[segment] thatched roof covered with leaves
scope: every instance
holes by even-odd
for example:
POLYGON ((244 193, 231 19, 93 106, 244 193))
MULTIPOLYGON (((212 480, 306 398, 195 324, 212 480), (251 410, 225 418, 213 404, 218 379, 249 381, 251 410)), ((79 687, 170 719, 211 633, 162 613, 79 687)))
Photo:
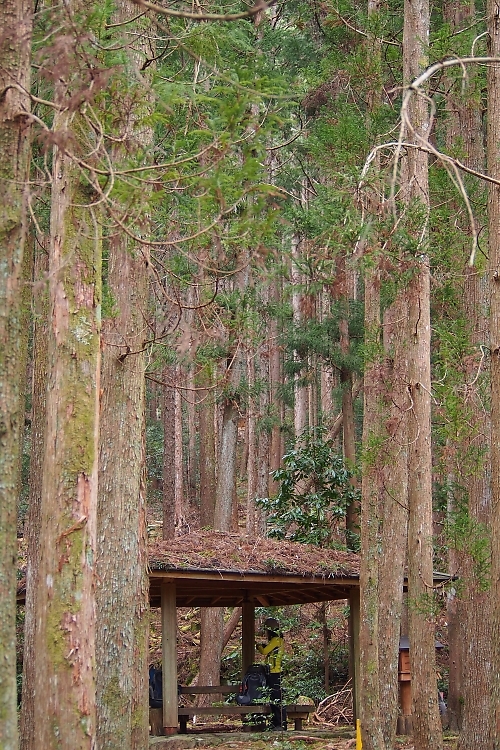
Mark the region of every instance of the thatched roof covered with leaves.
POLYGON ((327 577, 354 578, 359 576, 359 555, 349 552, 318 547, 284 540, 238 535, 214 531, 198 531, 166 541, 157 541, 149 547, 149 564, 152 571, 184 570, 195 569, 234 571, 240 573, 256 573, 327 577))
POLYGON ((150 598, 153 605, 158 604, 162 582, 176 581, 178 606, 236 606, 246 602, 262 606, 269 606, 347 598, 351 588, 359 586, 359 556, 352 553, 290 542, 211 531, 200 531, 171 540, 155 542, 150 548, 149 556, 150 572, 150 598))
MULTIPOLYGON (((150 599, 152 606, 159 606, 162 584, 175 582, 178 606, 238 606, 245 602, 261 606, 269 606, 347 598, 351 589, 359 586, 359 556, 353 553, 291 542, 211 531, 198 531, 166 541, 155 540, 149 546, 150 599)), ((18 602, 25 601, 26 579, 23 574, 18 586, 18 602)), ((25 567, 24 552, 20 549, 20 571, 25 567)))

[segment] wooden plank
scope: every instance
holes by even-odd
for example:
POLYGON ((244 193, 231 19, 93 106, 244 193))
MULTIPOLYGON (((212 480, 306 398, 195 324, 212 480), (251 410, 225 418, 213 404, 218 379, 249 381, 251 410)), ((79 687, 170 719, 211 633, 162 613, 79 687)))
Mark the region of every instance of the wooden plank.
POLYGON ((254 713, 259 714, 269 714, 272 708, 268 705, 259 705, 243 706, 210 706, 198 707, 194 706, 186 707, 178 707, 178 716, 210 715, 227 715, 250 714, 254 713))
POLYGON ((255 608, 253 604, 245 603, 242 606, 242 680, 247 669, 255 660, 255 608))
POLYGON ((150 734, 153 736, 164 736, 163 721, 163 716, 161 708, 149 708, 149 716, 150 734))
POLYGON ((236 583, 241 587, 248 583, 268 584, 273 583, 300 585, 330 588, 336 586, 343 589, 353 587, 359 587, 359 579, 355 577, 340 577, 304 576, 299 574, 281 575, 252 572, 227 571, 218 569, 210 570, 185 570, 178 569, 174 571, 149 571, 150 579, 158 578, 167 581, 182 582, 191 580, 196 581, 205 579, 236 583))
POLYGON ((236 694, 239 692, 240 684, 213 686, 183 686, 179 689, 181 694, 189 695, 206 694, 236 694))
POLYGON ((163 726, 166 734, 177 733, 178 721, 177 710, 178 706, 177 687, 177 652, 176 637, 177 633, 176 606, 176 587, 175 582, 169 582, 162 585, 161 590, 162 645, 163 705, 163 726))
POLYGON ((305 704, 288 704, 286 707, 287 712, 294 713, 301 713, 306 714, 306 716, 310 713, 314 712, 316 709, 315 705, 305 704))
POLYGON ((360 588, 352 588, 349 597, 350 610, 349 621, 349 644, 350 666, 350 674, 352 681, 353 705, 353 721, 355 727, 356 721, 360 715, 359 711, 360 703, 360 644, 359 640, 360 636, 360 588))
POLYGON ((260 595, 256 595, 256 599, 259 604, 264 607, 269 607, 270 603, 268 597, 267 597, 260 595))

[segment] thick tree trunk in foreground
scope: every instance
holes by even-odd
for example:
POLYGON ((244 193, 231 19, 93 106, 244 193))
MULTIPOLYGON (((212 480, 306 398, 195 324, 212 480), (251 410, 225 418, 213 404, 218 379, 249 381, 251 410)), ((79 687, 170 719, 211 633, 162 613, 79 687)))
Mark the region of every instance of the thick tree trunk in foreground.
MULTIPOLYGON (((486 571, 477 572, 470 551, 463 563, 464 588, 461 601, 458 632, 461 646, 460 650, 461 688, 461 730, 457 746, 458 750, 488 750, 491 746, 491 730, 492 720, 490 690, 492 682, 491 643, 492 607, 491 592, 484 589, 486 571)), ((489 415, 483 412, 483 378, 480 378, 472 393, 467 391, 468 403, 466 408, 467 434, 463 444, 464 458, 463 465, 469 468, 464 480, 468 493, 468 510, 471 521, 482 525, 483 530, 491 528, 491 470, 489 464, 491 441, 489 415), (477 453, 481 453, 478 466, 477 453)), ((465 288, 465 318, 475 322, 471 333, 476 352, 476 364, 479 359, 481 344, 487 340, 487 306, 485 296, 487 281, 476 269, 467 269, 465 288)), ((466 377, 471 375, 467 370, 466 377)))
MULTIPOLYGON (((492 737, 494 750, 500 750, 500 282, 500 186, 490 184, 488 206, 489 242, 490 327, 491 387, 491 468, 492 510, 491 531, 492 535, 491 566, 492 627, 492 655, 491 691, 493 716, 492 737)), ((492 64, 488 69, 487 167, 488 174, 495 179, 500 180, 499 144, 500 140, 500 67, 492 64)), ((487 0, 487 20, 489 35, 489 55, 500 58, 500 26, 498 20, 498 8, 495 0, 487 0)))
POLYGON ((25 0, 5 0, 0 6, 0 359, 0 665, 0 745, 3 750, 16 750, 18 741, 15 630, 16 604, 16 569, 17 551, 16 514, 19 483, 21 434, 24 422, 24 407, 21 384, 25 377, 25 364, 22 360, 22 270, 27 231, 27 185, 29 161, 29 123, 22 113, 30 110, 29 98, 21 92, 30 90, 30 61, 32 10, 31 3, 25 0))
MULTIPOLYGON (((97 745, 100 750, 142 750, 148 744, 148 678, 149 598, 146 517, 145 456, 145 342, 148 337, 146 321, 148 300, 147 251, 130 240, 120 228, 116 227, 115 234, 110 237, 107 284, 115 305, 115 315, 103 321, 102 343, 101 422, 99 441, 99 494, 97 528, 97 624, 96 639, 97 681, 97 745)), ((142 18, 135 26, 136 35, 132 41, 126 36, 123 41, 128 43, 126 66, 127 83, 120 101, 120 130, 130 133, 123 150, 115 145, 114 160, 118 166, 123 155, 127 161, 133 154, 141 164, 143 151, 151 146, 154 134, 148 121, 152 104, 144 93, 143 63, 151 51, 149 23, 142 18)), ((128 0, 121 0, 115 12, 115 20, 122 23, 135 15, 135 6, 128 0)), ((136 222, 147 235, 149 224, 144 214, 136 222)), ((147 211, 147 192, 141 183, 141 198, 145 201, 143 211, 147 211)))
MULTIPOLYGON (((48 356, 47 424, 42 496, 40 542, 40 572, 36 595, 35 678, 35 721, 37 746, 46 750, 92 750, 95 745, 96 722, 95 703, 95 583, 94 566, 96 547, 98 404, 100 361, 99 343, 100 325, 101 246, 99 225, 92 211, 81 206, 88 203, 88 190, 79 183, 79 174, 68 155, 56 148, 54 152, 51 216, 50 281, 50 330, 48 356)), ((69 115, 56 115, 55 130, 65 132, 69 125, 69 115)), ((66 91, 60 91, 59 103, 64 104, 66 91)))
POLYGON ((138 750, 147 744, 148 730, 147 711, 148 593, 144 471, 145 401, 145 364, 143 350, 145 335, 144 317, 147 297, 146 262, 141 248, 130 248, 126 237, 118 235, 110 241, 107 283, 115 301, 116 315, 103 322, 103 342, 98 523, 97 592, 98 622, 96 652, 99 669, 97 673, 98 742, 100 750, 138 750))
POLYGON ((34 684, 35 680, 34 663, 35 617, 35 599, 40 551, 39 544, 42 483, 42 471, 45 449, 46 410, 47 365, 48 307, 48 255, 45 248, 37 248, 35 252, 33 307, 34 324, 33 329, 32 421, 31 426, 31 447, 29 485, 30 490, 28 516, 25 531, 27 542, 26 596, 25 613, 22 700, 20 720, 20 750, 36 750, 34 715, 34 684))
MULTIPOLYGON (((435 665, 435 630, 433 610, 433 531, 431 435, 430 318, 430 274, 426 243, 429 202, 427 153, 416 149, 408 149, 405 167, 405 180, 402 186, 408 208, 408 229, 414 238, 415 246, 408 289, 409 314, 408 319, 408 390, 412 408, 405 413, 408 424, 408 586, 410 657, 412 680, 412 720, 415 743, 419 750, 439 750, 442 746, 442 729, 439 715, 435 665)), ((429 28, 429 0, 406 1, 404 8, 403 55, 403 73, 405 86, 421 73, 427 63, 429 28)), ((407 115, 413 129, 405 135, 417 145, 429 135, 428 103, 422 94, 414 93, 409 101, 407 115)))
MULTIPOLYGON (((474 267, 468 265, 472 233, 468 218, 457 195, 456 202, 458 218, 462 213, 464 285, 458 289, 458 295, 463 291, 459 313, 469 328, 470 343, 467 355, 458 365, 462 417, 460 430, 449 438, 455 451, 454 462, 450 469, 455 485, 465 490, 468 497, 457 500, 456 493, 451 491, 450 514, 468 512, 471 525, 478 523, 488 530, 491 524, 491 471, 489 462, 491 447, 489 412, 485 405, 487 369, 484 362, 483 346, 488 339, 488 283, 483 256, 477 254, 474 267)), ((450 571, 453 575, 459 569, 463 583, 460 593, 449 600, 448 621, 450 668, 447 714, 450 728, 455 731, 460 730, 457 750, 488 750, 491 746, 491 660, 490 655, 491 633, 491 597, 489 591, 484 591, 485 570, 478 573, 465 539, 466 552, 450 550, 450 571)), ((465 82, 452 81, 448 95, 446 143, 447 153, 454 153, 457 142, 461 144, 464 164, 478 171, 483 171, 485 154, 482 132, 482 112, 477 106, 481 79, 479 70, 471 67, 465 82)), ((457 0, 445 5, 445 18, 455 33, 467 28, 478 19, 473 3, 463 4, 457 0)), ((477 200, 479 191, 487 188, 483 186, 474 186, 473 197, 477 200)))

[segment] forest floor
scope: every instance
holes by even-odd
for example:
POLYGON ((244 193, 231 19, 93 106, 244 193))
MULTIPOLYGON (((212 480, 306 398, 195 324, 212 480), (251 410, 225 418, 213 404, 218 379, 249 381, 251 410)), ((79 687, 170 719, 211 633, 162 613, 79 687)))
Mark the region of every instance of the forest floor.
MULTIPOLYGON (((355 733, 353 727, 344 727, 334 731, 326 731, 319 728, 305 729, 301 731, 289 731, 285 733, 272 732, 250 734, 239 731, 223 731, 214 727, 213 729, 180 736, 150 738, 150 750, 190 750, 194 748, 215 748, 223 745, 225 750, 265 750, 269 747, 273 750, 355 750, 356 744, 355 733)), ((394 750, 414 750, 413 738, 400 736, 396 740, 394 750)), ((445 750, 456 750, 457 735, 445 734, 444 739, 445 750)))

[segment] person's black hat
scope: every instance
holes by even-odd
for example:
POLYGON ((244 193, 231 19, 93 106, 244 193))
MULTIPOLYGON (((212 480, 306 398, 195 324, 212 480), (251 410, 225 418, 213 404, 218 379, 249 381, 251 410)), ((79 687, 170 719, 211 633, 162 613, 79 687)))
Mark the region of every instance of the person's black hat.
POLYGON ((270 631, 277 632, 279 629, 279 623, 277 619, 272 617, 270 617, 265 620, 264 625, 265 629, 270 631))

